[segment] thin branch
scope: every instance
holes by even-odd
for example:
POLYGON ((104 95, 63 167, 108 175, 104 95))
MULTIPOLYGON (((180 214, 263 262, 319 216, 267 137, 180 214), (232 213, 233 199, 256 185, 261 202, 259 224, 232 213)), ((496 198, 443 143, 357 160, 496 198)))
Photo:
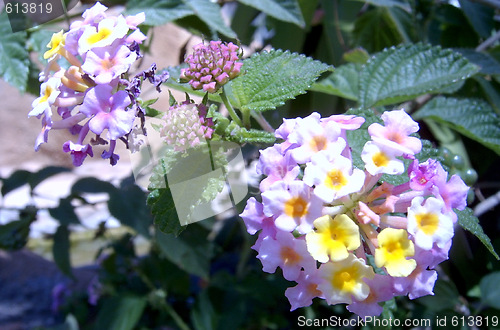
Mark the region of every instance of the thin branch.
POLYGON ((493 45, 494 43, 500 39, 500 31, 497 31, 494 35, 489 38, 479 45, 475 50, 478 52, 482 51, 493 45))
POLYGON ((483 201, 478 204, 474 209, 474 215, 478 217, 481 215, 494 208, 499 204, 500 204, 500 192, 499 190, 496 194, 489 197, 483 201))

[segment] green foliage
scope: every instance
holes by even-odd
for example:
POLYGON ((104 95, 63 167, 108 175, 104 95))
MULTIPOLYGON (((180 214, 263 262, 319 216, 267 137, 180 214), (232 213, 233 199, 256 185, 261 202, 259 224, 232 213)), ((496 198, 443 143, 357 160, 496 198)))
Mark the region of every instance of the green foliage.
POLYGON ((304 56, 286 51, 278 50, 273 50, 255 54, 245 60, 242 69, 243 74, 230 83, 230 93, 234 98, 234 106, 238 108, 243 112, 252 110, 257 111, 271 110, 283 104, 287 100, 291 99, 300 94, 304 93, 318 77, 322 73, 329 69, 329 66, 320 62, 304 56))
POLYGON ((0 225, 0 249, 11 250, 17 250, 22 248, 26 245, 29 235, 29 227, 32 222, 36 220, 37 210, 31 206, 27 206, 25 209, 21 210, 19 216, 19 220, 12 221, 6 224, 0 225))
POLYGON ((25 47, 26 41, 26 33, 22 32, 12 33, 10 25, 6 13, 2 12, 0 15, 0 76, 4 80, 17 88, 21 91, 25 91, 29 72, 29 53, 25 47))
POLYGON ((127 2, 127 14, 132 15, 142 12, 144 12, 147 18, 147 25, 157 26, 165 24, 194 14, 193 10, 188 5, 185 1, 179 0, 132 0, 127 2))
POLYGON ((482 100, 476 99, 465 99, 438 97, 431 100, 413 116, 417 119, 429 119, 440 123, 446 125, 464 135, 482 144, 500 154, 500 119, 495 113, 489 104, 482 100))
POLYGON ((140 318, 146 306, 147 301, 142 297, 131 296, 131 295, 126 296, 120 295, 122 296, 114 296, 106 299, 97 317, 95 328, 98 329, 123 330, 130 330, 134 329, 140 318))
POLYGON ((481 299, 482 303, 493 308, 500 309, 500 287, 498 284, 500 280, 500 272, 498 271, 489 274, 482 278, 480 283, 481 299))
POLYGON ((463 228, 471 233, 476 236, 495 257, 498 261, 500 258, 494 249, 494 248, 489 237, 484 233, 483 229, 479 223, 479 219, 475 216, 471 208, 467 208, 462 211, 456 209, 454 210, 458 217, 458 224, 463 228))
POLYGON ((61 224, 57 229, 54 235, 54 239, 52 249, 54 260, 59 269, 63 272, 62 273, 70 277, 73 277, 71 268, 70 253, 70 241, 69 237, 70 233, 67 225, 61 224))
POLYGON ((253 7, 270 16, 283 21, 292 23, 300 27, 305 27, 305 24, 299 4, 298 0, 237 0, 241 3, 253 7))
POLYGON ((349 63, 344 65, 337 67, 334 72, 326 78, 314 83, 311 89, 313 91, 329 94, 356 101, 359 99, 359 74, 362 67, 360 64, 349 63))
POLYGON ((479 70, 475 65, 471 64, 459 54, 447 49, 420 44, 387 49, 370 59, 359 75, 360 105, 365 108, 380 105, 394 104, 409 100, 426 93, 435 93, 454 84, 458 81, 468 78, 479 70))
POLYGON ((189 273, 203 278, 208 279, 213 246, 206 238, 208 232, 198 225, 194 224, 177 237, 171 234, 166 234, 156 230, 155 240, 159 247, 162 254, 181 269, 189 273))
POLYGON ((212 29, 230 38, 236 38, 236 34, 225 24, 220 11, 220 6, 216 3, 210 1, 200 0, 183 0, 193 11, 196 16, 197 16, 212 29))

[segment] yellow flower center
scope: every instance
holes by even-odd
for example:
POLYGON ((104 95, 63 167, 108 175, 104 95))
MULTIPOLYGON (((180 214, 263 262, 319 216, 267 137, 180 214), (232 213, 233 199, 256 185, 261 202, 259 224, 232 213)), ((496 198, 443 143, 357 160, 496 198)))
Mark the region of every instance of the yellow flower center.
POLYGON ((50 49, 44 53, 44 59, 46 59, 50 58, 60 51, 59 50, 65 45, 65 37, 62 30, 60 32, 56 33, 53 34, 49 43, 47 46, 50 49))
POLYGON ((95 33, 88 37, 88 39, 87 39, 89 44, 94 44, 98 42, 107 38, 112 33, 111 29, 102 27, 97 33, 95 33))
POLYGON ((373 155, 372 160, 376 167, 385 167, 389 163, 389 159, 385 153, 381 152, 378 152, 373 155))
POLYGON ((293 197, 286 202, 285 205, 284 210, 287 215, 294 218, 301 217, 305 216, 307 214, 308 210, 307 202, 302 198, 299 196, 295 197, 293 197))
POLYGON ((311 232, 306 235, 306 242, 309 253, 317 260, 321 262, 325 262, 329 259, 337 261, 347 258, 349 250, 355 250, 361 245, 358 226, 347 215, 343 214, 333 218, 327 215, 319 218, 314 221, 314 225, 316 228, 316 232, 311 232))
POLYGON ((431 213, 420 213, 415 216, 418 229, 422 231, 427 235, 433 235, 438 228, 439 222, 439 218, 437 214, 431 213))
POLYGON ((311 149, 317 152, 322 151, 320 150, 325 150, 327 146, 327 141, 326 137, 322 136, 314 136, 310 142, 310 145, 311 149))
POLYGON ((377 267, 381 267, 385 266, 389 275, 399 277, 406 277, 416 268, 416 261, 412 259, 405 259, 414 255, 415 252, 413 242, 408 239, 408 234, 406 230, 402 229, 387 228, 378 233, 378 240, 379 246, 375 252, 375 262, 377 267))
POLYGON ((346 292, 353 292, 357 284, 360 280, 360 275, 358 269, 355 264, 351 266, 343 269, 334 274, 331 282, 333 287, 341 291, 346 292))
POLYGON ((284 262, 285 265, 295 265, 301 262, 302 258, 296 251, 289 247, 286 246, 281 248, 280 254, 281 258, 284 262))
POLYGON ((41 98, 39 102, 40 103, 47 102, 49 98, 53 91, 52 87, 47 85, 43 96, 41 98))
POLYGON ((339 190, 346 185, 348 181, 347 179, 341 171, 337 169, 334 169, 329 172, 328 172, 327 176, 325 180, 325 184, 328 188, 333 189, 338 191, 339 190))

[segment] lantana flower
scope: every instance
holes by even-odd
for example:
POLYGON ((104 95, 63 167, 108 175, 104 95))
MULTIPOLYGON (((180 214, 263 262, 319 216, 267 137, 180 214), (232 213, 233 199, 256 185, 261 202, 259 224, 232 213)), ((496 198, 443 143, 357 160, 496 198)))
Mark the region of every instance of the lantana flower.
POLYGON ((259 173, 266 176, 260 184, 262 203, 251 197, 242 215, 249 233, 258 235, 254 249, 262 263, 264 271, 274 271, 276 267, 282 268, 285 278, 294 280, 298 284, 284 291, 292 310, 310 305, 314 298, 325 299, 328 304, 346 303, 349 310, 363 317, 379 315, 383 310, 381 303, 400 295, 407 295, 412 299, 431 294, 437 277, 436 266, 448 258, 456 215, 452 209, 465 207, 467 187, 456 174, 450 178, 439 162, 433 159, 417 161, 422 144, 420 140, 412 134, 417 132, 418 126, 404 110, 385 112, 382 116, 383 124, 370 124, 368 131, 370 138, 361 150, 352 150, 347 131, 357 134, 365 119, 351 115, 322 118, 316 112, 304 118, 285 119, 274 135, 283 141, 262 151, 259 161, 259 173), (289 275, 291 268, 283 262, 283 256, 290 256, 288 264, 293 260, 293 276, 289 275), (399 184, 391 184, 386 176, 402 176, 396 180, 399 184), (404 159, 414 159, 406 169, 404 159), (283 253, 283 246, 291 247, 290 253, 283 253), (308 258, 303 248, 306 243, 308 258), (296 249, 293 240, 301 247, 296 249), (309 261, 316 260, 317 266, 309 261), (285 245, 282 236, 287 237, 285 245), (298 260, 305 260, 300 266, 298 260))
POLYGON ((40 97, 33 102, 29 116, 35 116, 41 119, 42 129, 35 142, 35 151, 39 150, 42 144, 47 142, 50 130, 66 129, 73 135, 77 135, 77 141, 69 141, 64 144, 63 150, 71 154, 74 166, 80 166, 87 156, 93 157, 91 145, 108 144, 109 148, 101 153, 101 157, 109 160, 112 165, 116 164, 119 158, 114 152, 118 138, 128 144, 135 119, 139 117, 143 131, 145 111, 139 105, 138 99, 141 92, 142 81, 146 79, 153 83, 159 90, 159 85, 168 78, 168 74, 155 75, 156 65, 128 80, 128 73, 133 63, 140 57, 138 45, 145 37, 137 26, 145 20, 144 12, 131 16, 114 16, 107 13, 107 7, 98 2, 82 14, 83 20, 74 21, 67 32, 63 30, 53 34, 43 58, 49 61, 39 76, 41 83, 40 97), (106 141, 101 134, 107 129, 106 141), (87 138, 91 133, 95 134, 95 138, 87 138), (68 62, 60 65, 61 60, 68 62))

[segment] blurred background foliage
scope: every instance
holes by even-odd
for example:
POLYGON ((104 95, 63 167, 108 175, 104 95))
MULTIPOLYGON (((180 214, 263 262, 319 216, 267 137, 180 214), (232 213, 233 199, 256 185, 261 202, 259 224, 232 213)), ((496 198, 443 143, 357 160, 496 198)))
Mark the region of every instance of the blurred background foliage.
MULTIPOLYGON (((469 202, 496 251, 500 251, 500 171, 500 128, 498 116, 500 112, 500 3, 492 0, 371 0, 367 1, 327 0, 112 0, 103 2, 107 6, 121 8, 128 14, 146 12, 146 21, 141 28, 150 37, 142 49, 147 52, 162 24, 173 23, 207 40, 218 39, 241 42, 247 55, 270 47, 301 53, 335 67, 334 71, 322 75, 309 92, 264 115, 275 128, 286 118, 303 116, 315 110, 326 116, 358 107, 380 111, 403 107, 421 123, 421 135, 439 149, 439 157, 452 173, 458 173, 471 188, 469 202), (375 77, 382 81, 374 87, 366 82, 375 77), (393 58, 394 64, 383 62, 384 58, 393 58)), ((86 199, 93 194, 106 194, 103 203, 112 215, 131 230, 113 239, 106 235, 105 225, 96 230, 94 239, 105 237, 107 243, 95 257, 99 265, 99 281, 85 292, 67 292, 58 312, 66 317, 65 329, 164 329, 168 328, 221 329, 227 328, 262 329, 296 328, 298 317, 327 318, 333 315, 347 319, 353 317, 343 306, 327 306, 324 301, 315 301, 312 306, 292 312, 283 292, 289 284, 278 274, 265 274, 251 247, 255 238, 248 235, 238 215, 214 218, 193 224, 177 237, 154 230, 152 213, 146 203, 147 192, 135 185, 133 178, 124 179, 119 186, 93 178, 84 178, 74 184, 69 195, 60 200, 59 206, 45 210, 34 203, 17 210, 19 219, 0 226, 0 248, 7 250, 21 249, 27 244, 30 227, 40 211, 46 211, 60 223, 53 237, 53 258, 61 270, 71 278, 71 228, 80 221, 74 209, 94 203, 86 199), (146 238, 146 252, 138 253, 137 236, 146 238)), ((456 317, 464 329, 499 327, 492 319, 500 316, 500 264, 473 235, 457 227, 449 260, 440 267, 434 295, 414 300, 399 298, 386 305, 383 317, 404 319, 456 317), (467 325, 471 317, 481 317, 482 324, 467 325)), ((77 16, 94 1, 83 1, 79 11, 61 19, 23 32, 12 33, 4 13, 0 17, 0 77, 20 90, 38 95, 39 59, 56 25, 77 16)), ((19 170, 1 179, 1 195, 5 196, 20 187, 28 185, 31 192, 45 180, 68 169, 49 167, 37 172, 19 170)), ((255 159, 256 147, 244 146, 247 163, 255 159)), ((172 79, 166 84, 174 89, 183 87, 172 79)), ((245 205, 241 202, 236 213, 240 213, 245 205)))

